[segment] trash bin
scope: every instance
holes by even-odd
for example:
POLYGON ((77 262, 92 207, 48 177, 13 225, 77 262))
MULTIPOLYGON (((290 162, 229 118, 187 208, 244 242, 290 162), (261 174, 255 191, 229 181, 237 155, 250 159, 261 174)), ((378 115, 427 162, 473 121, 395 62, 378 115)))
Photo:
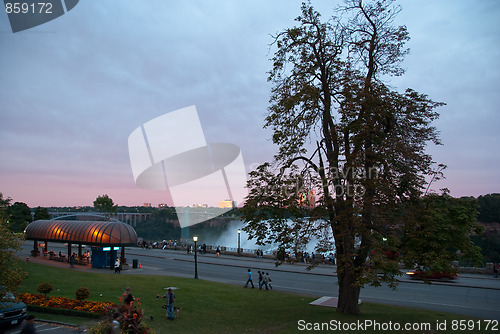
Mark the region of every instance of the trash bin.
POLYGON ((133 267, 132 265, 133 269, 137 269, 138 267, 138 259, 133 259, 133 267))

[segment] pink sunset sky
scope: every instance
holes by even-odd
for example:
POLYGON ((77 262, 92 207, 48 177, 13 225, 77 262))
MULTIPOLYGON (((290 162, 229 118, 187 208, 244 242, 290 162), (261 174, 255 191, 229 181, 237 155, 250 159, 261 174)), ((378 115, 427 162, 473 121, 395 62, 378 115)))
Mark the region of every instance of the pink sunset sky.
MULTIPOLYGON (((135 184, 130 164, 127 141, 130 134, 144 123, 168 112, 195 104, 207 143, 232 143, 240 147, 247 172, 261 163, 271 160, 277 148, 271 144, 271 131, 262 129, 271 89, 266 73, 271 69, 271 35, 293 25, 300 12, 300 2, 287 0, 204 0, 172 1, 151 0, 146 2, 128 1, 113 2, 81 1, 68 13, 50 22, 22 32, 12 33, 7 15, 0 12, 0 193, 30 206, 91 206, 97 195, 108 194, 117 205, 136 206, 146 202, 156 206, 167 201, 165 191, 139 189, 135 184)), ((390 84, 400 90, 409 87, 447 105, 438 110, 442 116, 435 124, 441 134, 444 146, 428 148, 436 161, 447 165, 446 178, 435 185, 436 190, 447 187, 453 196, 476 196, 500 191, 500 149, 500 113, 498 102, 500 43, 500 4, 495 0, 473 2, 464 0, 420 1, 397 1, 403 7, 396 23, 406 25, 410 34, 410 52, 403 65, 407 73, 390 84)), ((216 206, 220 198, 208 198, 201 189, 187 189, 175 205, 207 204, 216 206)), ((319 0, 311 3, 327 18, 341 1, 319 0)))

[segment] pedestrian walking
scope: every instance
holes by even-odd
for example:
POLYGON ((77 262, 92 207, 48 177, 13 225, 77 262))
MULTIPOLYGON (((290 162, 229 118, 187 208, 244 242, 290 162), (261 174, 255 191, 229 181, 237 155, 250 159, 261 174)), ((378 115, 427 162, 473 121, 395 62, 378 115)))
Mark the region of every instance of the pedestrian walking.
POLYGON ((114 267, 115 271, 115 275, 116 273, 120 274, 120 259, 117 257, 115 261, 114 267))
POLYGON ((26 320, 27 323, 26 324, 20 333, 21 334, 34 334, 36 333, 35 329, 34 322, 35 317, 32 315, 28 315, 25 320, 26 320))
POLYGON ((269 275, 269 273, 266 273, 266 276, 269 288, 272 290, 273 289, 272 286, 271 281, 272 281, 269 275))
POLYGON ((259 278, 258 282, 259 290, 262 288, 263 280, 263 272, 259 271, 258 270, 259 278))
POLYGON ((263 274, 262 286, 265 286, 266 290, 269 290, 268 283, 269 276, 268 278, 268 276, 263 273, 265 272, 261 273, 263 274))
POLYGON ((498 278, 498 272, 500 265, 497 263, 493 263, 493 278, 498 278))
POLYGON ((248 278, 246 283, 244 287, 246 288, 247 287, 250 282, 252 286, 253 289, 254 287, 252 276, 251 269, 248 269, 248 278))

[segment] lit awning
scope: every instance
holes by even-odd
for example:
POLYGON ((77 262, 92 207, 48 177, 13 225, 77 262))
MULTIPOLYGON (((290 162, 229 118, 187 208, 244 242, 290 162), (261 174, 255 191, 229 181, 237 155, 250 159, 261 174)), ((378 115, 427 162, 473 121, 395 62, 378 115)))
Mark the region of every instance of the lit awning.
POLYGON ((113 246, 117 245, 124 246, 137 244, 137 235, 134 229, 130 225, 117 221, 89 221, 67 220, 38 220, 29 224, 25 230, 26 239, 31 240, 51 241, 55 242, 79 244, 106 246, 113 246))

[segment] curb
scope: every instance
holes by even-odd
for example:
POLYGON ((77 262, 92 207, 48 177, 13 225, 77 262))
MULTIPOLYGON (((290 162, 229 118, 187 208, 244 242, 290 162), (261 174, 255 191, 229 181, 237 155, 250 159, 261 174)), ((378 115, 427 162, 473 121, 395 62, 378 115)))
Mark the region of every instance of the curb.
POLYGON ((58 325, 75 328, 79 328, 80 326, 78 325, 61 322, 57 321, 41 319, 37 318, 35 318, 35 322, 38 322, 52 324, 58 325))

